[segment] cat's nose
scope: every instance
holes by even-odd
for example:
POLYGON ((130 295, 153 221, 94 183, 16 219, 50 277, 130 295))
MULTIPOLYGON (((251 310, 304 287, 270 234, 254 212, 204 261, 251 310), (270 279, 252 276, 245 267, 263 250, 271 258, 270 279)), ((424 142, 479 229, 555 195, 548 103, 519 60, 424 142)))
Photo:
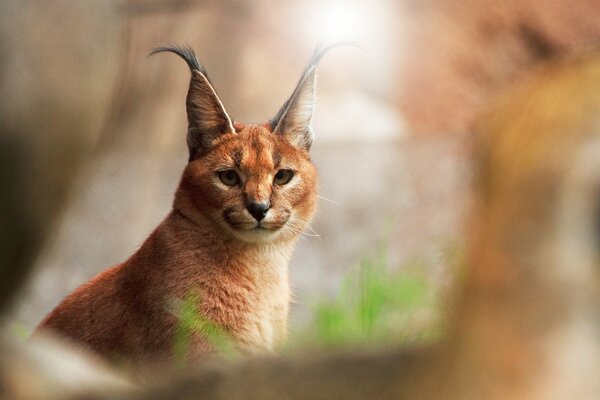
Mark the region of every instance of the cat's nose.
POLYGON ((245 204, 250 214, 259 222, 264 218, 270 208, 270 204, 267 202, 259 202, 249 201, 245 204))

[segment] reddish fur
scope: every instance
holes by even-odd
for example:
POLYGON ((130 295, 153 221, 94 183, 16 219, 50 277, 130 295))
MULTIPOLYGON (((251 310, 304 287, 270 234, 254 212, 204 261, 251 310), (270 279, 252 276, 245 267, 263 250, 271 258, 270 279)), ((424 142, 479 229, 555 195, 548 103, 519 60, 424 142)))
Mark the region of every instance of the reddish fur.
MULTIPOLYGON (((37 330, 50 330, 87 346, 103 356, 122 358, 135 362, 168 359, 173 356, 174 333, 179 321, 168 308, 168 303, 184 298, 195 291, 200 294, 199 311, 207 318, 230 333, 240 350, 247 352, 269 350, 285 338, 290 293, 287 272, 287 263, 295 240, 304 224, 287 233, 258 242, 239 240, 246 233, 236 230, 235 225, 243 226, 249 220, 244 205, 244 196, 271 200, 273 220, 270 229, 281 231, 290 228, 289 224, 283 228, 287 214, 291 209, 296 217, 308 222, 314 213, 316 189, 316 171, 305 150, 291 146, 284 138, 269 131, 266 125, 236 124, 237 133, 221 135, 208 152, 187 165, 176 193, 172 211, 143 244, 139 250, 126 261, 101 273, 71 294, 42 321, 37 330), (241 156, 241 170, 249 177, 243 187, 227 189, 218 186, 215 170, 224 165, 231 165, 236 154, 241 156), (294 186, 275 187, 271 182, 277 170, 273 154, 280 155, 281 166, 295 170, 297 182, 294 186), (232 209, 232 226, 226 223, 222 215, 225 209, 232 209)), ((199 336, 193 342, 193 355, 200 355, 212 350, 210 344, 199 336)))

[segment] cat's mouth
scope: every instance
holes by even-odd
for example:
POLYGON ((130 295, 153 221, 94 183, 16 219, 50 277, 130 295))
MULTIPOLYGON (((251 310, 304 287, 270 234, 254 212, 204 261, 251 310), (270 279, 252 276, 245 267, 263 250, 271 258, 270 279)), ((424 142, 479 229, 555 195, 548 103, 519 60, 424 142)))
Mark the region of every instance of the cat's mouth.
POLYGON ((241 231, 258 231, 275 232, 279 230, 284 226, 286 221, 282 221, 282 223, 262 222, 258 223, 254 221, 254 222, 242 224, 233 224, 228 222, 233 229, 241 231))
POLYGON ((250 241, 255 241, 254 236, 258 235, 266 239, 281 230, 286 224, 290 216, 290 212, 285 210, 276 214, 269 215, 260 221, 256 221, 253 217, 245 215, 245 213, 236 212, 233 210, 226 210, 223 214, 223 218, 232 231, 245 240, 250 239, 244 236, 252 236, 250 241))

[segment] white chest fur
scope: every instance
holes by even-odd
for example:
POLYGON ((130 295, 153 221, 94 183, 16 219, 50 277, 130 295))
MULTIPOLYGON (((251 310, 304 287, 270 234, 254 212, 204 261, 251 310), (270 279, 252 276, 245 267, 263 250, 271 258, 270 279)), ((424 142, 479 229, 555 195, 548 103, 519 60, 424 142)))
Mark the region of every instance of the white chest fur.
POLYGON ((266 250, 258 254, 251 267, 256 279, 256 292, 253 297, 253 307, 245 341, 248 345, 245 350, 252 352, 257 351, 272 350, 278 345, 285 341, 287 330, 287 324, 289 305, 291 295, 288 274, 288 259, 287 254, 277 250, 273 251, 266 250))
POLYGON ((286 336, 289 305, 291 295, 288 276, 288 262, 290 251, 282 251, 281 247, 270 246, 261 248, 254 248, 250 251, 229 258, 228 265, 223 265, 213 270, 213 274, 205 275, 207 280, 203 282, 207 294, 203 298, 203 307, 208 317, 226 329, 234 341, 237 348, 245 353, 258 353, 272 350, 285 341, 286 336))

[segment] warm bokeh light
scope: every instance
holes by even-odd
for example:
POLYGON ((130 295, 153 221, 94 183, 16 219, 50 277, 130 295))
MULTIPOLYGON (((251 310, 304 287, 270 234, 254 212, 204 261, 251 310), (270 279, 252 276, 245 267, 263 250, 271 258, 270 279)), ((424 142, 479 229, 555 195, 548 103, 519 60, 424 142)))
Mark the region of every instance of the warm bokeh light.
POLYGON ((322 8, 318 11, 319 15, 315 23, 318 36, 324 41, 331 42, 349 39, 356 40, 363 39, 371 35, 374 28, 378 22, 369 8, 365 7, 365 3, 333 1, 324 4, 322 8))

